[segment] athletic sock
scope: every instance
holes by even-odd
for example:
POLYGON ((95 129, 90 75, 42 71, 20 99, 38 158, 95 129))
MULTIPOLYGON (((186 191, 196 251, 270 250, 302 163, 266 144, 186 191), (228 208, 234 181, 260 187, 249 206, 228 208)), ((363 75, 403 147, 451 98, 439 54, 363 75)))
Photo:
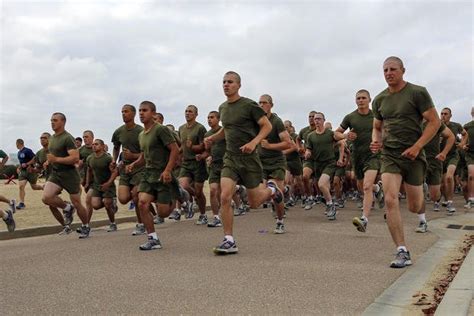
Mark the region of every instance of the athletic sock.
POLYGON ((374 187, 375 188, 374 192, 377 193, 380 191, 380 186, 377 184, 375 184, 374 187))
POLYGON ((360 218, 365 221, 368 222, 368 218, 364 215, 363 214, 360 218))
POLYGON ((67 205, 66 206, 63 210, 67 212, 70 212, 72 208, 72 205, 70 203, 66 203, 67 205))
POLYGON ((214 215, 214 218, 220 220, 220 219, 219 215, 214 215))
POLYGON ((276 191, 277 190, 273 187, 267 187, 271 190, 271 194, 274 195, 276 191))
POLYGON ((418 214, 418 215, 420 222, 426 222, 425 215, 425 213, 421 213, 423 214, 418 214))
POLYGON ((276 223, 279 224, 279 223, 283 224, 283 219, 277 219, 276 223))
POLYGON ((234 242, 234 240, 233 236, 229 235, 225 235, 225 239, 231 242, 234 242))
POLYGON ((397 248, 397 252, 399 252, 403 250, 403 251, 407 252, 407 250, 405 246, 400 246, 398 247, 397 248))
POLYGON ((149 232, 148 237, 151 237, 155 240, 159 239, 158 238, 157 233, 155 232, 151 233, 150 234, 149 232))

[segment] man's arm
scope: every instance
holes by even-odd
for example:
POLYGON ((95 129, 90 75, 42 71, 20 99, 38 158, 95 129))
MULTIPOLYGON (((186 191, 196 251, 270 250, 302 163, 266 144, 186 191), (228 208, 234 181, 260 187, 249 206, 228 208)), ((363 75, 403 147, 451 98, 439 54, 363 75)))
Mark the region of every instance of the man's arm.
POLYGON ((446 143, 443 149, 435 158, 441 161, 445 160, 448 153, 455 142, 455 137, 451 130, 449 128, 445 128, 442 132, 441 135, 445 140, 446 138, 446 143))
POLYGON ((173 169, 175 166, 179 153, 179 149, 175 141, 167 145, 167 147, 170 151, 170 155, 168 161, 168 162, 164 170, 160 176, 160 180, 165 183, 167 183, 171 182, 172 178, 171 173, 173 169))
POLYGON ((414 160, 419 154, 422 149, 436 134, 441 124, 438 114, 435 108, 430 108, 422 114, 423 118, 428 122, 420 138, 410 147, 403 152, 402 155, 412 160, 414 160))
POLYGON ((63 157, 57 157, 50 153, 47 154, 47 158, 49 162, 53 163, 57 163, 67 165, 72 165, 76 164, 79 160, 79 151, 76 149, 71 149, 67 151, 68 155, 69 156, 63 157))
POLYGON ((119 158, 120 150, 121 145, 115 145, 114 143, 113 154, 113 161, 112 161, 113 163, 117 162, 118 156, 119 158))
POLYGON ((9 157, 7 154, 3 159, 2 157, 2 161, 0 163, 0 168, 3 168, 8 160, 9 158, 9 157))
POLYGON ((267 117, 268 116, 263 115, 257 122, 260 128, 259 132, 254 139, 240 147, 241 151, 244 153, 252 153, 255 149, 258 144, 261 143, 262 140, 266 138, 271 131, 272 130, 272 126, 270 122, 267 117))
POLYGON ((263 140, 261 144, 263 148, 276 151, 283 151, 288 149, 292 147, 292 142, 290 137, 287 131, 286 130, 279 133, 280 142, 278 143, 270 143, 265 139, 263 140))
POLYGON ((372 139, 370 146, 371 151, 374 153, 379 152, 382 147, 382 133, 383 121, 374 118, 373 122, 372 139))
POLYGON ((225 138, 224 128, 221 128, 218 132, 210 136, 205 138, 204 141, 205 147, 208 148, 212 146, 212 143, 223 139, 225 138))

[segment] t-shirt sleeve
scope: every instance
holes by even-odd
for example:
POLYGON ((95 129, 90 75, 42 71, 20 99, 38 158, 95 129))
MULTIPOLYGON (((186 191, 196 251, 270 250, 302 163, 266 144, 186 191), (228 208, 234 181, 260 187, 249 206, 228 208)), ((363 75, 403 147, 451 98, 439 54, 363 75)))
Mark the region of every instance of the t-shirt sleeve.
POLYGON ((286 130, 282 121, 279 117, 276 123, 276 129, 278 134, 282 133, 282 132, 286 131, 286 130))
POLYGON ((200 126, 198 133, 198 143, 203 143, 206 133, 207 132, 205 127, 204 126, 200 126))
POLYGON ((350 122, 349 115, 346 115, 340 125, 341 128, 345 130, 351 127, 350 122))
POLYGON ((307 149, 309 149, 311 152, 313 148, 312 143, 312 132, 308 135, 307 136, 306 140, 307 140, 305 144, 307 149))
POLYGON ((70 135, 69 137, 65 138, 64 145, 67 151, 74 149, 76 149, 75 142, 74 143, 74 138, 70 135))
POLYGON ((421 114, 422 114, 426 111, 434 107, 433 101, 432 101, 431 97, 426 89, 427 88, 421 87, 414 95, 414 97, 415 103, 421 114))
POLYGON ((111 141, 114 145, 116 147, 120 146, 121 144, 120 140, 119 139, 119 129, 118 129, 113 133, 111 141))
POLYGON ((0 159, 2 159, 8 156, 7 155, 3 150, 2 150, 0 150, 0 159))
POLYGON ((250 105, 251 110, 250 113, 251 118, 256 122, 258 122, 265 114, 264 110, 260 107, 254 102, 250 103, 250 105))
POLYGON ((91 166, 90 163, 91 160, 93 155, 89 155, 86 159, 86 165, 91 168, 93 167, 91 166))
POLYGON ((161 126, 158 136, 161 140, 164 145, 167 146, 172 143, 174 143, 176 142, 170 130, 166 127, 161 126))
POLYGON ((379 110, 379 106, 380 98, 375 98, 372 104, 372 111, 375 119, 379 120, 383 120, 382 116, 379 110))

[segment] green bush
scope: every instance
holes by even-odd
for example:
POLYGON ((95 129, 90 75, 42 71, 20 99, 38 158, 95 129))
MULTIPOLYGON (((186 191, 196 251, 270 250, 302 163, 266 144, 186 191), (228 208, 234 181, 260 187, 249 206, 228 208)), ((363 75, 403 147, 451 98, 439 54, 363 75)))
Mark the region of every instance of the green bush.
POLYGON ((5 179, 11 177, 13 174, 15 179, 18 178, 17 169, 18 166, 12 165, 6 165, 2 168, 0 168, 0 179, 5 179))

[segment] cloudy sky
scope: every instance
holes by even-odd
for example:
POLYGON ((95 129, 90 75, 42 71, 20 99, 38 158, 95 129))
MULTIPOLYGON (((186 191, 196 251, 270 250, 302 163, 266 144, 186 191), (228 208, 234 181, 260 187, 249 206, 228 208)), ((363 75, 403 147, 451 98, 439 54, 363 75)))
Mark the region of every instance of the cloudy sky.
POLYGON ((52 112, 61 111, 68 116, 67 129, 75 136, 80 136, 85 129, 92 129, 97 137, 109 141, 114 130, 122 124, 120 113, 121 105, 128 103, 137 105, 144 100, 152 100, 165 116, 165 122, 178 126, 184 123, 184 109, 187 104, 196 104, 200 109, 198 120, 206 126, 206 115, 224 101, 221 83, 223 73, 233 69, 242 75, 241 95, 256 99, 263 93, 272 94, 275 104, 274 111, 284 119, 291 119, 298 130, 307 125, 307 113, 311 110, 323 111, 334 125, 338 125, 344 116, 355 108, 354 93, 364 87, 374 96, 386 87, 382 72, 382 63, 387 56, 396 55, 404 59, 408 81, 427 87, 437 107, 451 106, 454 120, 463 123, 470 121, 470 109, 473 104, 473 9, 471 1, 152 1, 38 1, 2 0, 1 5, 1 59, 0 148, 15 153, 15 139, 24 138, 27 146, 35 150, 39 149, 39 135, 44 131, 50 131, 49 119, 52 112))

